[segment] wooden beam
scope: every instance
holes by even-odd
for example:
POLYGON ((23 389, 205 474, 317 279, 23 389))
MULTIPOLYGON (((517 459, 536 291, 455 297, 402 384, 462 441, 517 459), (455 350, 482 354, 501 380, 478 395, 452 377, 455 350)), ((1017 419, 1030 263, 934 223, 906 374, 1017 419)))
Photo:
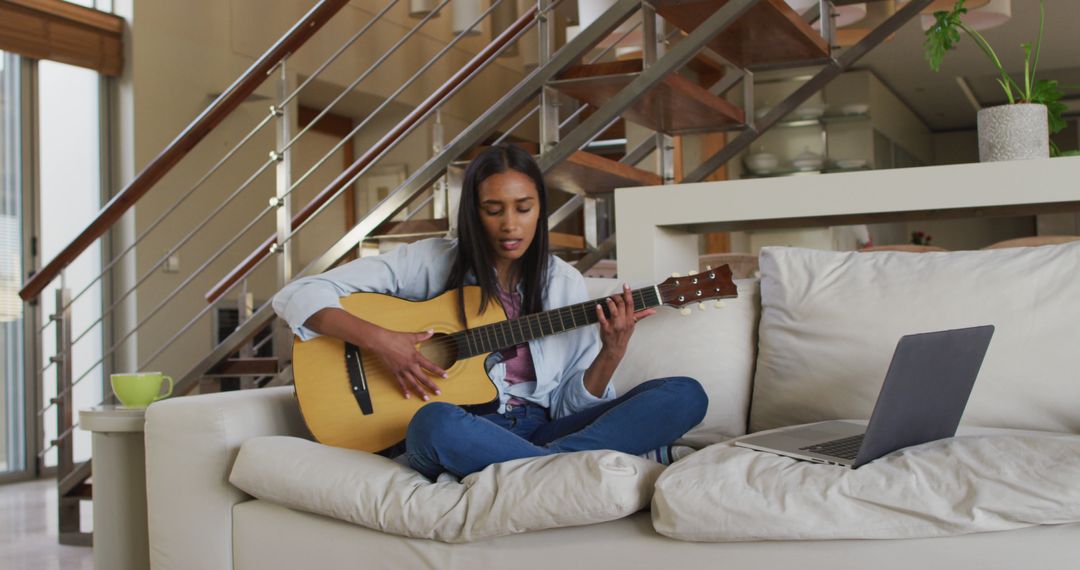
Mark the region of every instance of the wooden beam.
MULTIPOLYGON (((708 254, 715 253, 726 253, 731 252, 731 232, 709 232, 704 234, 704 253, 708 254)), ((707 157, 712 156, 720 151, 726 143, 726 133, 709 133, 701 136, 701 156, 707 157)), ((726 165, 724 165, 706 178, 707 181, 721 181, 729 179, 726 165)), ((679 174, 675 177, 680 180, 683 176, 679 174)))

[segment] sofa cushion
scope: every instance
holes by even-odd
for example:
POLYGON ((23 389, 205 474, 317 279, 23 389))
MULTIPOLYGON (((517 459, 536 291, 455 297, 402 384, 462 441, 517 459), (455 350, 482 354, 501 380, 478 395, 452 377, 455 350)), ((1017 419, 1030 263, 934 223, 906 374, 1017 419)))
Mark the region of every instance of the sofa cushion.
POLYGON ((899 337, 906 334, 990 324, 997 327, 964 415, 964 424, 1080 433, 1080 349, 1080 242, 1055 246, 941 253, 906 253, 902 252, 846 253, 789 248, 764 248, 761 255, 761 316, 756 374, 750 419, 751 431, 828 419, 869 418, 899 337))
MULTIPOLYGON (((705 311, 694 304, 688 316, 671 307, 659 307, 656 314, 638 323, 627 350, 612 379, 617 392, 621 394, 650 379, 669 376, 689 376, 700 382, 709 398, 709 406, 704 420, 681 439, 679 443, 701 447, 746 433, 747 420, 756 349, 756 331, 759 309, 757 279, 735 280, 738 290, 739 298, 725 300, 721 309, 712 302, 705 303, 705 311)), ((597 297, 618 292, 622 281, 591 279, 590 291, 597 297)))
POLYGON ((664 467, 649 460, 612 451, 589 451, 510 461, 493 465, 458 482, 433 483, 417 472, 379 455, 323 445, 293 437, 264 437, 248 440, 242 447, 228 481, 255 497, 291 508, 332 517, 393 534, 458 543, 541 529, 614 521, 648 506, 655 480, 664 467))
POLYGON ((734 541, 816 539, 867 539, 933 537, 1080 521, 1080 435, 987 428, 963 428, 968 435, 910 447, 852 470, 738 447, 729 442, 708 447, 672 465, 657 482, 652 511, 655 529, 666 536, 693 541, 734 541))

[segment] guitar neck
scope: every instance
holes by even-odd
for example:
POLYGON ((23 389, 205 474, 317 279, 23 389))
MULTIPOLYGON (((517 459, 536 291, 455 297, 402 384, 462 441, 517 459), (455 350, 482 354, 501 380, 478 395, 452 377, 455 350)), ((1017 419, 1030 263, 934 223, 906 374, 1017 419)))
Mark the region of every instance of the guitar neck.
MULTIPOLYGON (((481 354, 499 351, 534 339, 556 334, 594 324, 600 321, 595 311, 598 304, 602 307, 606 319, 610 316, 605 297, 544 312, 526 315, 518 318, 459 332, 453 335, 459 350, 459 358, 465 358, 481 354)), ((662 305, 656 286, 632 290, 635 312, 662 305)))

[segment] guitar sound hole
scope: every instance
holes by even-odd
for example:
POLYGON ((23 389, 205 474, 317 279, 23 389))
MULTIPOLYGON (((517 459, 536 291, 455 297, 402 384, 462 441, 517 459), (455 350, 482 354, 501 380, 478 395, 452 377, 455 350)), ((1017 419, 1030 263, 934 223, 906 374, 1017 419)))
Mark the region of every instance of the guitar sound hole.
POLYGON ((420 353, 444 370, 447 370, 458 361, 458 353, 454 342, 446 333, 436 333, 433 337, 422 343, 419 348, 420 353))

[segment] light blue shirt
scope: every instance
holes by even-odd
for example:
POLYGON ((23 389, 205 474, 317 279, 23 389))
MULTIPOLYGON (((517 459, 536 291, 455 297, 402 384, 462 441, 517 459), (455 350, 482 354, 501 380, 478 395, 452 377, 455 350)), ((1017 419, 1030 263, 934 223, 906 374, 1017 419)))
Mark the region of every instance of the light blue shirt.
MULTIPOLYGON (((319 275, 299 279, 286 286, 273 298, 273 307, 278 314, 303 341, 320 335, 303 324, 316 312, 325 308, 341 308, 340 298, 356 292, 371 292, 387 294, 410 300, 426 300, 442 294, 456 254, 457 240, 434 238, 403 245, 383 255, 362 258, 319 275)), ((583 383, 584 374, 599 352, 601 345, 597 328, 589 326, 555 335, 540 338, 528 342, 536 374, 536 381, 510 385, 505 384, 505 367, 497 352, 487 359, 486 367, 499 392, 499 413, 504 413, 507 400, 516 397, 548 408, 553 418, 561 418, 615 398, 615 391, 609 383, 600 399, 588 392, 583 383)), ((589 300, 583 275, 564 261, 552 255, 549 265, 549 276, 543 310, 549 310, 589 300)))

